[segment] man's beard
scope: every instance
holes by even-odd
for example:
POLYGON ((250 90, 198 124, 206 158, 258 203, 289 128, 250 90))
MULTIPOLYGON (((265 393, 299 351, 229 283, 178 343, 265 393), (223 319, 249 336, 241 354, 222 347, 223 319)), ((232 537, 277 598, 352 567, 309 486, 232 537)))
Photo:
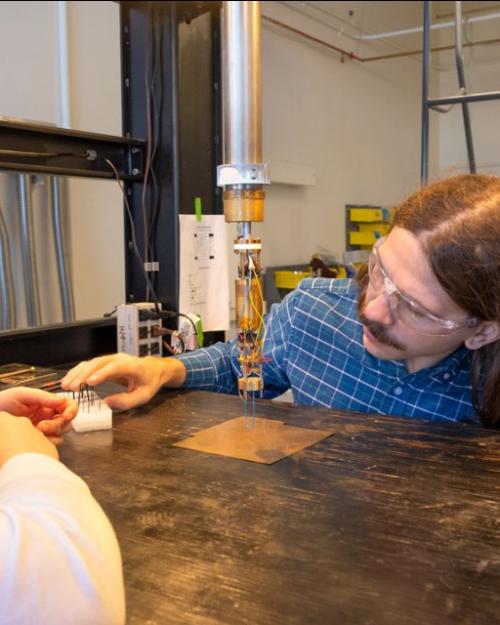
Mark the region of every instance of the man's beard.
POLYGON ((384 324, 368 319, 364 314, 367 285, 365 286, 360 285, 360 289, 358 303, 359 320, 373 336, 378 342, 392 348, 401 351, 405 351, 405 346, 392 337, 384 324))

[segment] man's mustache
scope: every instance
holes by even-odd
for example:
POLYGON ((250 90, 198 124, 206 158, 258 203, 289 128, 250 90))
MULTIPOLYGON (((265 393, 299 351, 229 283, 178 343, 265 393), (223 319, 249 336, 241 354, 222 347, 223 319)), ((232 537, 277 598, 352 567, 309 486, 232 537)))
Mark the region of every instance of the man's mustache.
POLYGON ((406 347, 393 338, 383 324, 369 319, 364 314, 364 310, 366 302, 366 295, 368 284, 368 274, 365 266, 363 271, 359 272, 357 277, 360 288, 358 299, 358 312, 360 321, 370 332, 375 338, 379 342, 395 349, 405 351, 406 347))
POLYGON ((384 325, 378 322, 369 319, 361 312, 359 316, 361 322, 375 338, 378 342, 399 350, 405 350, 404 346, 391 336, 384 325))

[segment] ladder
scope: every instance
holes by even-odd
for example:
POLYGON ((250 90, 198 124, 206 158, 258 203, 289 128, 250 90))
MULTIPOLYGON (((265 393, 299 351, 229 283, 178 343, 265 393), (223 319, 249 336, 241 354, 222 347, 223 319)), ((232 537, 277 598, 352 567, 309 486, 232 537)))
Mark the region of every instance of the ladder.
POLYGON ((457 71, 460 94, 458 95, 435 98, 429 98, 430 50, 431 0, 424 0, 423 27, 423 61, 422 84, 422 122, 421 145, 421 182, 422 186, 428 182, 429 136, 429 117, 431 109, 440 112, 446 112, 451 109, 442 108, 447 105, 451 107, 456 104, 461 104, 463 116, 469 168, 470 173, 476 173, 476 167, 468 103, 473 102, 500 99, 500 91, 468 94, 466 88, 462 50, 463 46, 462 37, 462 4, 459 0, 455 2, 455 62, 457 71))

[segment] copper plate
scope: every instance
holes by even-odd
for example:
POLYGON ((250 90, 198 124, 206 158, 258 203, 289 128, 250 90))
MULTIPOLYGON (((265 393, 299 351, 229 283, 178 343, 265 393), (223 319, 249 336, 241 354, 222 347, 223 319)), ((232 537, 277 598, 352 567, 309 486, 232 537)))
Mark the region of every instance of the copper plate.
POLYGON ((324 430, 315 430, 290 426, 279 420, 272 420, 256 417, 238 417, 201 431, 186 439, 175 443, 174 446, 266 464, 271 464, 294 453, 310 446, 319 441, 332 435, 334 431, 324 430))

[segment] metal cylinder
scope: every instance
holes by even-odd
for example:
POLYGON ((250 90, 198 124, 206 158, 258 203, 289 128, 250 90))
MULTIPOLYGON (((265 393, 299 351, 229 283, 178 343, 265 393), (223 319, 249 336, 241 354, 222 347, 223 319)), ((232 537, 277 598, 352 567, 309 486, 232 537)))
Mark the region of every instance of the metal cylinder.
POLYGON ((67 228, 65 227, 63 211, 61 204, 61 197, 60 180, 56 177, 50 177, 47 189, 52 216, 52 220, 56 259, 58 272, 58 278, 61 300, 63 319, 66 322, 74 321, 75 317, 73 287, 72 283, 68 257, 67 242, 67 228))
POLYGON ((262 162, 261 81, 260 1, 229 1, 223 3, 222 47, 224 139, 224 164, 218 167, 218 184, 224 187, 224 211, 226 222, 238 222, 238 235, 234 249, 240 255, 239 278, 236 282, 236 322, 237 326, 240 369, 238 388, 244 400, 256 393, 262 393, 263 386, 262 369, 262 354, 263 300, 260 279, 260 239, 258 243, 251 236, 251 222, 263 220, 264 196, 262 185, 269 182, 266 167, 262 162))
POLYGON ((260 34, 260 1, 225 1, 223 5, 223 96, 224 118, 224 163, 262 163, 261 116, 261 57, 260 34))
POLYGON ((230 189, 223 192, 225 221, 230 223, 233 222, 262 222, 264 218, 264 203, 265 193, 260 189, 230 189))
POLYGON ((32 191, 30 177, 26 174, 19 174, 17 178, 21 240, 25 294, 28 326, 38 326, 41 322, 40 304, 34 236, 32 201, 32 191))
POLYGON ((0 330, 6 330, 16 328, 16 313, 12 274, 12 266, 10 252, 8 232, 1 208, 0 211, 0 330))
POLYGON ((251 280, 243 279, 237 279, 235 283, 236 285, 236 313, 238 321, 238 328, 244 331, 257 331, 262 323, 263 308, 262 295, 262 287, 260 283, 260 278, 255 278, 251 280))
POLYGON ((240 222, 242 223, 237 223, 236 227, 238 238, 247 238, 251 237, 251 226, 252 225, 247 222, 240 222))

